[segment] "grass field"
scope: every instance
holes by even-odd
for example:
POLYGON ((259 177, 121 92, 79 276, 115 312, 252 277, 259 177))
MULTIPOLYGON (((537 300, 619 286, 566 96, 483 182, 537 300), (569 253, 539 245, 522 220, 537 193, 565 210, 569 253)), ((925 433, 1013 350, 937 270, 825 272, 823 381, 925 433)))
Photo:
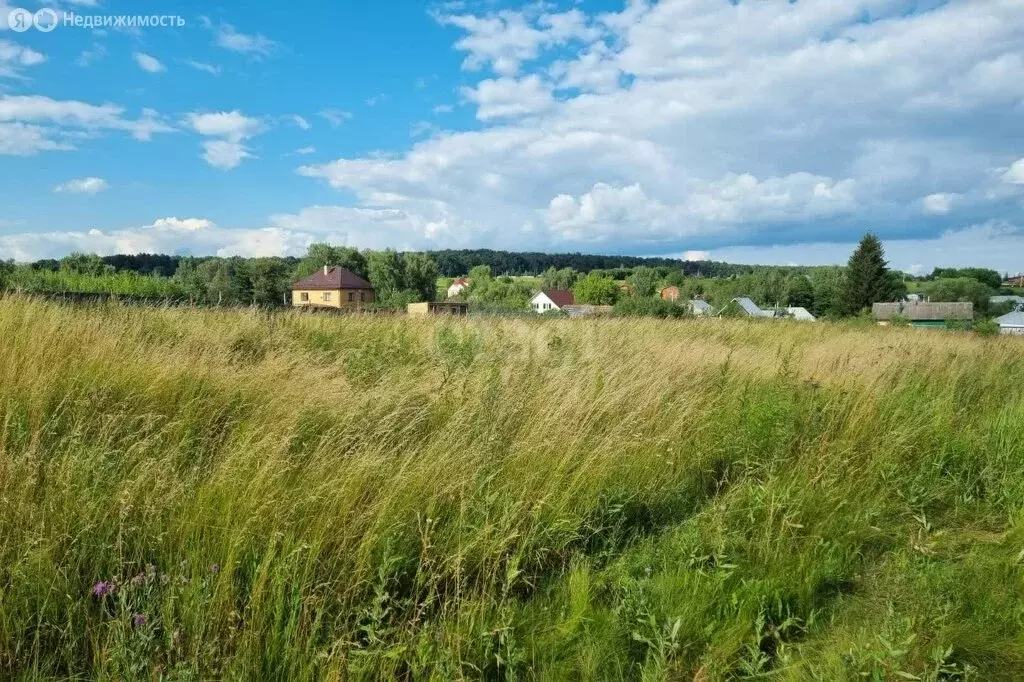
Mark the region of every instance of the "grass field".
POLYGON ((1024 341, 947 332, 784 322, 477 319, 462 321, 106 306, 83 309, 8 297, 0 309, 0 680, 403 680, 1019 679, 1024 663, 1024 341))

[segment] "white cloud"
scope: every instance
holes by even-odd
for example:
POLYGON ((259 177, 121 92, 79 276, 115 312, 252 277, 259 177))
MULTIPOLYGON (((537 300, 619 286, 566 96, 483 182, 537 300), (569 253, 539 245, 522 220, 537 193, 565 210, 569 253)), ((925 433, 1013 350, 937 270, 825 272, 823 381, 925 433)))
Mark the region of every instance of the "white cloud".
POLYGON ((294 154, 303 155, 311 154, 316 152, 316 148, 312 146, 303 146, 305 147, 298 148, 294 154))
POLYGON ((297 127, 303 130, 310 130, 312 126, 305 118, 299 115, 293 115, 291 119, 297 127))
POLYGON ((207 140, 202 143, 203 152, 201 156, 210 166, 223 170, 230 170, 236 168, 243 160, 255 157, 245 145, 240 142, 228 140, 207 140))
POLYGON ((219 136, 233 141, 237 141, 252 137, 264 131, 265 125, 260 119, 248 117, 236 109, 229 112, 199 113, 194 112, 187 115, 186 120, 189 126, 199 134, 207 136, 219 136))
POLYGON ((23 155, 30 155, 41 151, 74 149, 74 140, 84 135, 93 135, 101 131, 114 130, 129 132, 136 140, 147 141, 156 133, 174 132, 174 128, 164 122, 155 110, 144 109, 140 118, 132 120, 124 117, 124 108, 110 103, 94 105, 74 100, 58 100, 38 95, 0 96, 0 153, 23 155))
POLYGON ((481 81, 476 88, 463 88, 461 92, 464 98, 478 106, 477 118, 483 121, 499 118, 511 118, 543 112, 552 107, 554 103, 550 87, 544 84, 536 74, 521 79, 507 78, 481 81))
POLYGON ((206 17, 200 17, 201 22, 204 27, 213 32, 216 44, 225 49, 236 52, 258 56, 268 56, 276 49, 277 44, 273 41, 260 34, 246 34, 238 31, 233 25, 223 22, 216 24, 206 17))
POLYGON ((600 35, 600 30, 589 24, 585 15, 578 8, 559 14, 542 13, 538 15, 521 11, 504 10, 485 16, 435 14, 435 18, 443 25, 457 26, 468 34, 455 44, 455 48, 469 53, 463 64, 463 68, 474 71, 488 65, 497 73, 504 76, 513 76, 518 72, 522 62, 536 59, 543 48, 566 44, 578 40, 591 40, 600 35))
MULTIPOLYGON (((47 59, 43 54, 32 49, 6 40, 0 40, 0 78, 8 77, 21 78, 24 68, 34 66, 42 63, 47 59)), ((1 14, 0 22, 6 22, 6 14, 1 14)))
POLYGON ((166 70, 162 63, 158 60, 150 55, 144 53, 136 52, 133 57, 139 67, 145 71, 152 73, 158 73, 166 70))
POLYGON ((719 0, 633 0, 620 12, 587 16, 579 12, 548 15, 542 5, 482 14, 441 14, 437 21, 463 31, 454 46, 466 54, 466 70, 492 69, 498 76, 482 76, 461 91, 485 126, 477 130, 440 132, 399 154, 370 154, 303 166, 299 171, 354 196, 357 207, 401 210, 412 228, 428 222, 447 226, 420 246, 462 243, 543 250, 580 248, 648 253, 715 250, 729 244, 849 239, 866 228, 891 236, 925 232, 978 212, 1024 219, 1012 182, 1024 181, 1024 164, 1008 167, 1006 136, 1024 101, 1024 79, 1018 79, 1024 33, 1024 15, 1008 0, 951 0, 908 11, 908 0, 836 0, 829 2, 723 2, 719 0))
POLYGON ((201 113, 194 112, 187 115, 186 122, 196 132, 204 136, 222 138, 214 140, 207 140, 202 143, 203 152, 201 156, 210 166, 223 170, 229 170, 237 167, 243 160, 255 157, 243 141, 263 133, 266 127, 262 120, 246 116, 237 110, 227 112, 201 113))
POLYGON ((438 114, 451 113, 454 109, 453 105, 449 104, 442 104, 438 105, 432 108, 433 113, 438 114))
POLYGON ((193 68, 210 74, 216 76, 220 75, 222 69, 218 66, 196 61, 191 59, 187 59, 184 63, 193 68))
POLYGON ((54 192, 59 193, 86 194, 96 194, 109 188, 108 184, 104 179, 97 177, 91 176, 85 178, 69 180, 54 187, 54 192))
POLYGON ((705 261, 710 260, 711 256, 710 252, 707 251, 691 250, 685 252, 682 256, 683 260, 691 262, 696 261, 705 261))
POLYGON ((925 213, 936 215, 942 215, 947 214, 952 210, 954 202, 959 196, 948 193, 935 193, 927 196, 922 199, 922 207, 925 213))
POLYGON ((1024 157, 1014 162, 1003 175, 1003 178, 1005 182, 1018 185, 1024 184, 1024 157))
POLYGON ((353 118, 353 114, 347 111, 334 108, 326 108, 317 113, 323 118, 333 127, 337 127, 350 120, 353 118))
POLYGON ((165 217, 143 226, 109 230, 93 229, 71 232, 25 233, 10 235, 0 235, 0 251, 22 262, 60 256, 76 251, 106 255, 120 253, 156 253, 255 257, 277 255, 299 255, 312 240, 311 236, 275 227, 251 228, 221 228, 209 219, 165 217))
POLYGON ((375 106, 386 101, 387 97, 386 93, 379 93, 366 99, 365 101, 368 106, 375 106))

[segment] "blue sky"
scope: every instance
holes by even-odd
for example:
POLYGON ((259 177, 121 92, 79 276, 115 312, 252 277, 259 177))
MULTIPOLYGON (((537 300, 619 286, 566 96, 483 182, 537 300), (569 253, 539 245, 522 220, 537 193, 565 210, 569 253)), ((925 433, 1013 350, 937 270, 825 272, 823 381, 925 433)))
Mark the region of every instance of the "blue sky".
MULTIPOLYGON (((145 2, 145 14, 181 17, 185 26, 91 29, 62 24, 51 32, 0 30, 0 257, 27 260, 75 251, 269 255, 299 254, 313 241, 406 249, 478 247, 655 255, 771 263, 841 263, 858 237, 868 228, 883 236, 893 266, 914 272, 940 265, 985 265, 1012 272, 1024 270, 1024 15, 1019 0, 691 0, 515 3, 394 1, 383 3, 329 2, 214 4, 194 2, 145 2)), ((141 4, 104 0, 64 0, 46 6, 84 16, 136 16, 141 4)), ((0 26, 17 6, 35 12, 44 5, 0 0, 0 26)))

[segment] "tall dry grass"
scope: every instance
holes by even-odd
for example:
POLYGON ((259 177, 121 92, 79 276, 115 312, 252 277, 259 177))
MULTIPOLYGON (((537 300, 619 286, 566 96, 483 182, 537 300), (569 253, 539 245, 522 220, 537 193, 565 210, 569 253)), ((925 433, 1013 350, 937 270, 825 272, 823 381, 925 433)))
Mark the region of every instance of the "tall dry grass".
POLYGON ((715 320, 419 320, 98 306, 76 309, 14 296, 0 302, 0 678, 23 679, 790 679, 1012 679, 1024 664, 1024 533, 1024 343, 931 331, 715 320))

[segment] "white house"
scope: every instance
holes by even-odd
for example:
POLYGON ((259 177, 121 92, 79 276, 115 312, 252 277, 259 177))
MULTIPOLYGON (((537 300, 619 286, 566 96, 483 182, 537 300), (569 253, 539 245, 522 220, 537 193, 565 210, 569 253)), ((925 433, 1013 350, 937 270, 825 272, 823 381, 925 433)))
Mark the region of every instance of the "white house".
POLYGON ((470 281, 468 278, 456 278, 447 290, 447 296, 450 298, 457 296, 469 287, 470 281))
POLYGON ((542 290, 533 297, 530 302, 531 308, 538 313, 561 310, 563 307, 576 305, 573 292, 568 290, 542 290))
POLYGON ((1013 335, 1024 335, 1024 311, 1015 311, 994 319, 1000 325, 1000 334, 1013 335))

